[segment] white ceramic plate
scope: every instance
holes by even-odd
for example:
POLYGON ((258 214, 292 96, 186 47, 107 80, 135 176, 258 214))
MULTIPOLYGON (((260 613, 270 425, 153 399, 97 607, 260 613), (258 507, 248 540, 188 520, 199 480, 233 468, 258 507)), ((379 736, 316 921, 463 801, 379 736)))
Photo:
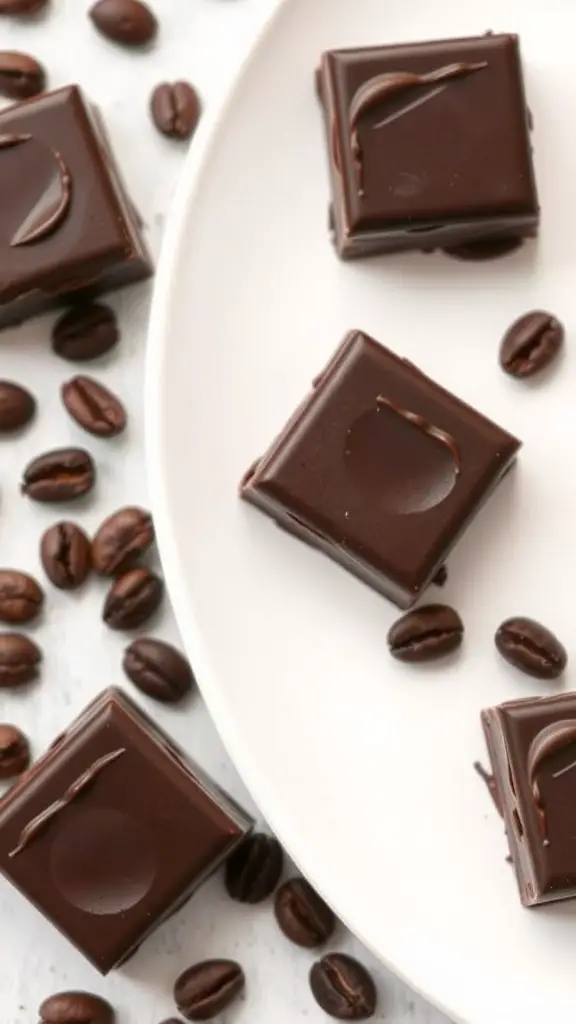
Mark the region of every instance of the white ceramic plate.
POLYGON ((451 1013, 473 1024, 525 1024, 573 1017, 576 953, 574 904, 529 911, 521 909, 500 823, 471 764, 484 753, 478 718, 482 706, 547 690, 498 661, 491 638, 507 615, 527 614, 543 620, 569 643, 574 634, 576 408, 572 346, 554 372, 536 386, 512 383, 497 367, 497 342, 509 322, 528 308, 547 307, 564 319, 573 337, 576 260, 576 134, 574 127, 574 0, 464 0, 409 0, 288 0, 271 23, 214 124, 205 123, 194 145, 176 206, 157 289, 148 378, 151 487, 166 574, 182 631, 209 706, 256 800, 298 864, 353 929, 403 976, 451 1013), (429 594, 457 605, 467 625, 466 644, 455 660, 426 670, 397 665, 386 654, 385 632, 398 613, 391 604, 238 500, 237 483, 250 462, 264 450, 350 327, 364 328, 526 441, 519 469, 506 480, 449 558, 449 586, 429 594), (327 47, 481 33, 488 29, 518 31, 522 37, 543 213, 542 238, 510 258, 481 266, 419 255, 341 265, 330 248, 326 227, 328 189, 321 126, 311 78, 319 53, 327 47))

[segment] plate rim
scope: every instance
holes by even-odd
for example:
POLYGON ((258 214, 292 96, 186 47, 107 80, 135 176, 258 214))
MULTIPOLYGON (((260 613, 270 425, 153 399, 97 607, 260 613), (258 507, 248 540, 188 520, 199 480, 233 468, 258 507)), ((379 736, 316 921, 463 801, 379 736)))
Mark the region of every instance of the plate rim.
POLYGON ((245 55, 227 85, 202 118, 186 156, 167 219, 155 275, 146 344, 144 402, 147 413, 144 426, 145 458, 151 507, 163 573, 184 649, 191 661, 193 655, 195 679, 217 731, 237 771, 266 822, 296 866, 330 905, 344 925, 378 960, 415 993, 456 1024, 480 1024, 477 1020, 463 1017, 456 1008, 419 984, 402 965, 388 958, 355 927, 324 892, 322 884, 307 871, 275 822, 272 794, 268 795, 265 777, 251 763, 251 758, 233 721, 228 718, 225 702, 221 701, 207 651, 187 592, 188 588, 180 568, 174 531, 172 527, 162 455, 162 386, 164 350, 172 295, 177 277, 179 252, 185 240, 185 225, 215 144, 234 104, 236 90, 292 4, 292 0, 273 0, 274 6, 266 15, 245 55))

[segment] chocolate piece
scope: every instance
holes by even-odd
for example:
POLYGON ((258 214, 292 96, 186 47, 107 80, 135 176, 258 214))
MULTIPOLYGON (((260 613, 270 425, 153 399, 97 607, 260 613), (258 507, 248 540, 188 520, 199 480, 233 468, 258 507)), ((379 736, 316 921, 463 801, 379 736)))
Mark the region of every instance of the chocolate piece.
POLYGON ((4 433, 19 429, 26 425, 34 416, 36 409, 36 401, 30 392, 23 387, 11 381, 0 380, 0 433, 4 433))
POLYGON ((389 630, 387 639, 390 653, 395 659, 407 662, 421 662, 441 657, 456 650, 462 643, 464 628, 461 618, 455 610, 449 606, 440 604, 433 604, 414 609, 395 622, 389 630))
POLYGON ((211 1019, 226 1010, 242 991, 245 984, 244 972, 238 962, 222 959, 213 959, 201 962, 189 968, 180 975, 174 984, 174 998, 179 1011, 190 1021, 203 1021, 211 1019))
POLYGON ((201 104, 199 96, 195 88, 189 83, 185 81, 178 81, 173 83, 162 83, 155 87, 151 97, 150 106, 151 115, 154 123, 159 132, 170 138, 181 140, 186 140, 191 138, 198 124, 201 113, 201 104))
POLYGON ((495 634, 495 643, 499 652, 510 664, 531 676, 541 679, 554 680, 560 677, 567 665, 567 652, 556 636, 546 627, 534 620, 526 617, 513 617, 502 623, 495 634))
MULTIPOLYGON (((487 69, 487 61, 472 63, 454 63, 420 75, 407 72, 389 72, 374 76, 358 88, 354 94, 350 105, 349 120, 350 143, 353 155, 359 196, 365 196, 364 179, 364 155, 359 136, 359 122, 373 109, 388 104, 391 98, 398 94, 408 93, 407 102, 402 104, 401 113, 405 114, 412 103, 422 98, 422 91, 414 91, 421 87, 443 83, 487 69)), ((386 121, 383 125, 373 126, 374 129, 386 126, 386 121)))
POLYGON ((415 368, 359 331, 350 333, 317 379, 312 390, 265 455, 246 475, 241 484, 241 496, 267 512, 284 528, 317 547, 404 608, 412 605, 435 576, 454 544, 514 460, 521 443, 415 368))
POLYGON ((399 45, 328 51, 322 57, 319 90, 325 119, 335 216, 335 244, 340 257, 351 258, 402 250, 443 248, 501 235, 522 236, 535 233, 539 217, 518 38, 511 35, 487 35, 479 37, 399 45))
POLYGON ((13 99, 27 99, 40 93, 45 89, 46 77, 44 68, 35 58, 28 54, 12 51, 0 51, 0 94, 13 99))
POLYGON ((170 915, 234 848, 252 826, 249 818, 204 775, 169 738, 121 692, 111 688, 100 695, 19 782, 0 804, 0 870, 103 974, 122 962, 164 918, 170 915))
POLYGON ((353 958, 345 954, 333 953, 324 957, 313 965, 310 972, 310 986, 315 999, 323 1011, 338 1020, 363 1020, 372 1016, 376 1010, 377 996, 374 981, 365 967, 353 958))
POLYGON ((564 339, 564 328, 562 323, 551 314, 543 311, 534 311, 523 315, 510 326, 505 334, 500 347, 500 364, 506 373, 517 378, 528 378, 549 366, 561 349, 564 339))
POLYGON ((545 698, 531 698, 510 702, 485 710, 481 716, 498 794, 501 802, 511 854, 517 877, 521 900, 527 906, 576 897, 576 853, 574 847, 576 821, 576 693, 569 693, 545 698))
POLYGON ((100 997, 84 992, 71 991, 56 994, 44 1000, 40 1007, 39 1012, 41 1024, 114 1024, 115 1014, 110 1004, 100 997))
POLYGON ((75 295, 87 296, 121 286, 149 276, 152 266, 98 117, 86 103, 77 87, 71 86, 0 111, 0 189, 2 196, 0 215, 0 327, 23 320, 75 295))

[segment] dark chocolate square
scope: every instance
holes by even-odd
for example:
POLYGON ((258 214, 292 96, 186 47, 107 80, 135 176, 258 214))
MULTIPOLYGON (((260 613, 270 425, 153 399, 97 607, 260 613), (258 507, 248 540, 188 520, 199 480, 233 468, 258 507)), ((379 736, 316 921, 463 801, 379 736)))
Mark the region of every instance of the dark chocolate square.
POLYGON ((483 711, 482 719, 500 804, 503 811, 510 850, 517 877, 521 900, 527 906, 569 898, 576 896, 576 693, 569 693, 543 698, 530 698, 507 703, 483 711))
POLYGON ((412 365, 361 332, 350 332, 306 398, 277 439, 244 479, 240 494, 276 519, 280 525, 323 551, 404 608, 413 604, 444 562, 449 551, 516 456, 520 442, 431 380, 412 365))
POLYGON ((329 51, 322 56, 320 84, 326 123, 334 209, 336 249, 343 258, 400 250, 448 247, 493 236, 534 234, 540 217, 532 160, 529 127, 518 38, 512 35, 487 35, 479 37, 400 45, 329 51))
POLYGON ((26 773, 0 803, 0 870, 103 974, 121 963, 163 919, 178 907, 244 836, 251 826, 249 818, 226 796, 119 690, 106 690, 26 773))
POLYGON ((122 184, 99 119, 75 85, 43 95, 0 111, 0 327, 26 318, 74 295, 86 297, 147 277, 151 272, 151 263, 132 207, 122 184))

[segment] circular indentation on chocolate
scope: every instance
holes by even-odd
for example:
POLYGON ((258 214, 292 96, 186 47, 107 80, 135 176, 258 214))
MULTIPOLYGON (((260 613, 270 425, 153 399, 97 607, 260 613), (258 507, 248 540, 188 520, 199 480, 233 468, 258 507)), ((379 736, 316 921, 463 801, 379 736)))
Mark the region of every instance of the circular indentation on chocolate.
POLYGON ((454 454, 447 443, 409 420, 402 413, 385 404, 378 404, 375 408, 360 415, 347 433, 344 452, 347 471, 352 481, 365 498, 383 511, 398 515, 405 515, 424 512, 438 505, 447 498, 455 486, 458 470, 454 454))
POLYGON ((84 912, 98 916, 115 915, 125 912, 139 903, 150 890, 155 876, 155 857, 149 836, 141 825, 126 814, 110 808, 95 808, 83 810, 73 809, 68 818, 60 818, 58 832, 51 849, 50 862, 53 881, 63 897, 71 904, 84 912))

